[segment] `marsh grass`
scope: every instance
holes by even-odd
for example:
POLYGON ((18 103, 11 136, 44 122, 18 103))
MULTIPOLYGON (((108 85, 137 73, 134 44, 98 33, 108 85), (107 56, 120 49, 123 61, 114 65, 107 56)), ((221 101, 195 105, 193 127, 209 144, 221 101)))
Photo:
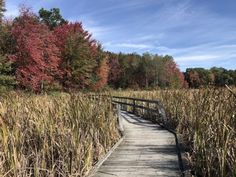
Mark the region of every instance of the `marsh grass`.
MULTIPOLYGON (((175 129, 181 139, 185 149, 189 164, 192 169, 192 173, 197 176, 220 177, 236 177, 236 96, 226 89, 201 89, 199 90, 170 90, 148 91, 115 92, 114 95, 126 96, 131 97, 149 99, 155 100, 158 99, 162 102, 166 110, 168 119, 164 123, 170 128, 175 129)), ((139 114, 145 114, 145 112, 139 111, 139 114)))
POLYGON ((102 98, 94 99, 82 94, 58 94, 57 96, 41 95, 32 95, 12 92, 12 93, 4 94, 0 96, 0 176, 75 176, 83 176, 87 175, 93 164, 118 140, 120 136, 117 130, 117 122, 111 102, 108 98, 102 98))

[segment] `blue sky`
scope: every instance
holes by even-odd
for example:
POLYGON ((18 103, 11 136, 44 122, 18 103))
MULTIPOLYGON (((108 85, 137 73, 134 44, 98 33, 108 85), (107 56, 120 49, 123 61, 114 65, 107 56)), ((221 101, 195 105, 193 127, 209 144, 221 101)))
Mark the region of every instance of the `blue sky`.
POLYGON ((47 8, 51 8, 56 7, 60 8, 63 16, 71 21, 82 21, 85 28, 93 34, 94 38, 98 40, 102 43, 105 50, 116 52, 124 52, 128 53, 136 52, 141 54, 147 52, 163 55, 167 54, 172 55, 182 71, 189 67, 202 67, 209 68, 214 66, 223 67, 230 69, 236 69, 236 0, 39 0, 35 1, 31 0, 6 0, 7 11, 5 15, 9 17, 18 15, 18 5, 24 4, 30 7, 36 12, 42 7, 47 8))

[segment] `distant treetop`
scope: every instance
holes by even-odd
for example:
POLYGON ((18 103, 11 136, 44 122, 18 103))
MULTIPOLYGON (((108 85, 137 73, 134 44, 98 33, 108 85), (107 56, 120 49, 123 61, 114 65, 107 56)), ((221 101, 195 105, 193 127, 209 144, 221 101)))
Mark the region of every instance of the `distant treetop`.
POLYGON ((40 21, 44 23, 48 26, 49 26, 50 29, 54 29, 56 27, 60 25, 66 24, 69 22, 63 18, 60 13, 60 9, 58 8, 53 8, 49 10, 44 10, 46 9, 42 8, 39 11, 39 13, 40 21))

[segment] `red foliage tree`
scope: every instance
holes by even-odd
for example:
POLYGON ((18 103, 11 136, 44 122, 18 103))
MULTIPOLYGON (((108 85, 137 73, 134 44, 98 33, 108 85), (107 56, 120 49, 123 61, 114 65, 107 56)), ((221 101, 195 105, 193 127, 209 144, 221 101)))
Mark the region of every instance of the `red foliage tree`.
POLYGON ((174 88, 180 88, 188 86, 186 84, 186 83, 183 73, 180 71, 178 67, 174 61, 174 60, 170 59, 172 60, 167 60, 164 65, 164 80, 167 86, 174 88))
POLYGON ((101 55, 102 52, 99 45, 95 40, 91 39, 91 34, 84 30, 81 23, 70 23, 59 26, 55 28, 54 33, 57 39, 57 45, 61 52, 62 63, 61 64, 61 69, 64 74, 63 75, 62 83, 65 88, 74 88, 85 89, 87 88, 98 89, 106 84, 107 80, 107 76, 108 68, 106 63, 106 59, 101 55))
POLYGON ((112 84, 116 83, 118 79, 121 72, 121 67, 119 63, 118 58, 115 56, 112 55, 108 58, 110 58, 109 61, 109 69, 110 67, 109 73, 108 80, 110 84, 112 84))
POLYGON ((58 74, 59 58, 59 51, 55 43, 56 41, 54 35, 50 31, 46 25, 39 23, 37 16, 36 16, 27 9, 22 10, 20 15, 13 24, 12 30, 12 34, 16 41, 16 54, 10 58, 15 62, 17 67, 16 72, 16 78, 19 82, 21 86, 32 89, 36 92, 40 92, 44 83, 48 84, 53 82, 55 74, 58 74))
POLYGON ((76 37, 76 36, 81 38, 81 40, 85 40, 82 42, 87 42, 87 43, 89 46, 92 53, 90 54, 95 55, 97 51, 97 43, 96 41, 91 39, 92 34, 89 34, 89 32, 84 30, 82 24, 77 22, 75 23, 70 23, 62 25, 59 26, 55 28, 54 33, 56 36, 57 41, 57 45, 60 49, 63 55, 66 51, 66 45, 69 37, 76 37))

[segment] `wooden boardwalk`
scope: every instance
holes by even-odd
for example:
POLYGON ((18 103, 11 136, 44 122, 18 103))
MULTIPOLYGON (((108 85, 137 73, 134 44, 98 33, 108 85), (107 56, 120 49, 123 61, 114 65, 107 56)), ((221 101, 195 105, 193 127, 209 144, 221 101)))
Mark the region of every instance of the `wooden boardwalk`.
POLYGON ((159 176, 163 177, 167 176, 169 177, 174 176, 172 177, 180 176, 179 167, 174 135, 159 126, 148 121, 125 112, 122 112, 123 122, 124 127, 125 131, 125 136, 123 141, 108 158, 100 167, 92 177, 153 177, 159 176))

